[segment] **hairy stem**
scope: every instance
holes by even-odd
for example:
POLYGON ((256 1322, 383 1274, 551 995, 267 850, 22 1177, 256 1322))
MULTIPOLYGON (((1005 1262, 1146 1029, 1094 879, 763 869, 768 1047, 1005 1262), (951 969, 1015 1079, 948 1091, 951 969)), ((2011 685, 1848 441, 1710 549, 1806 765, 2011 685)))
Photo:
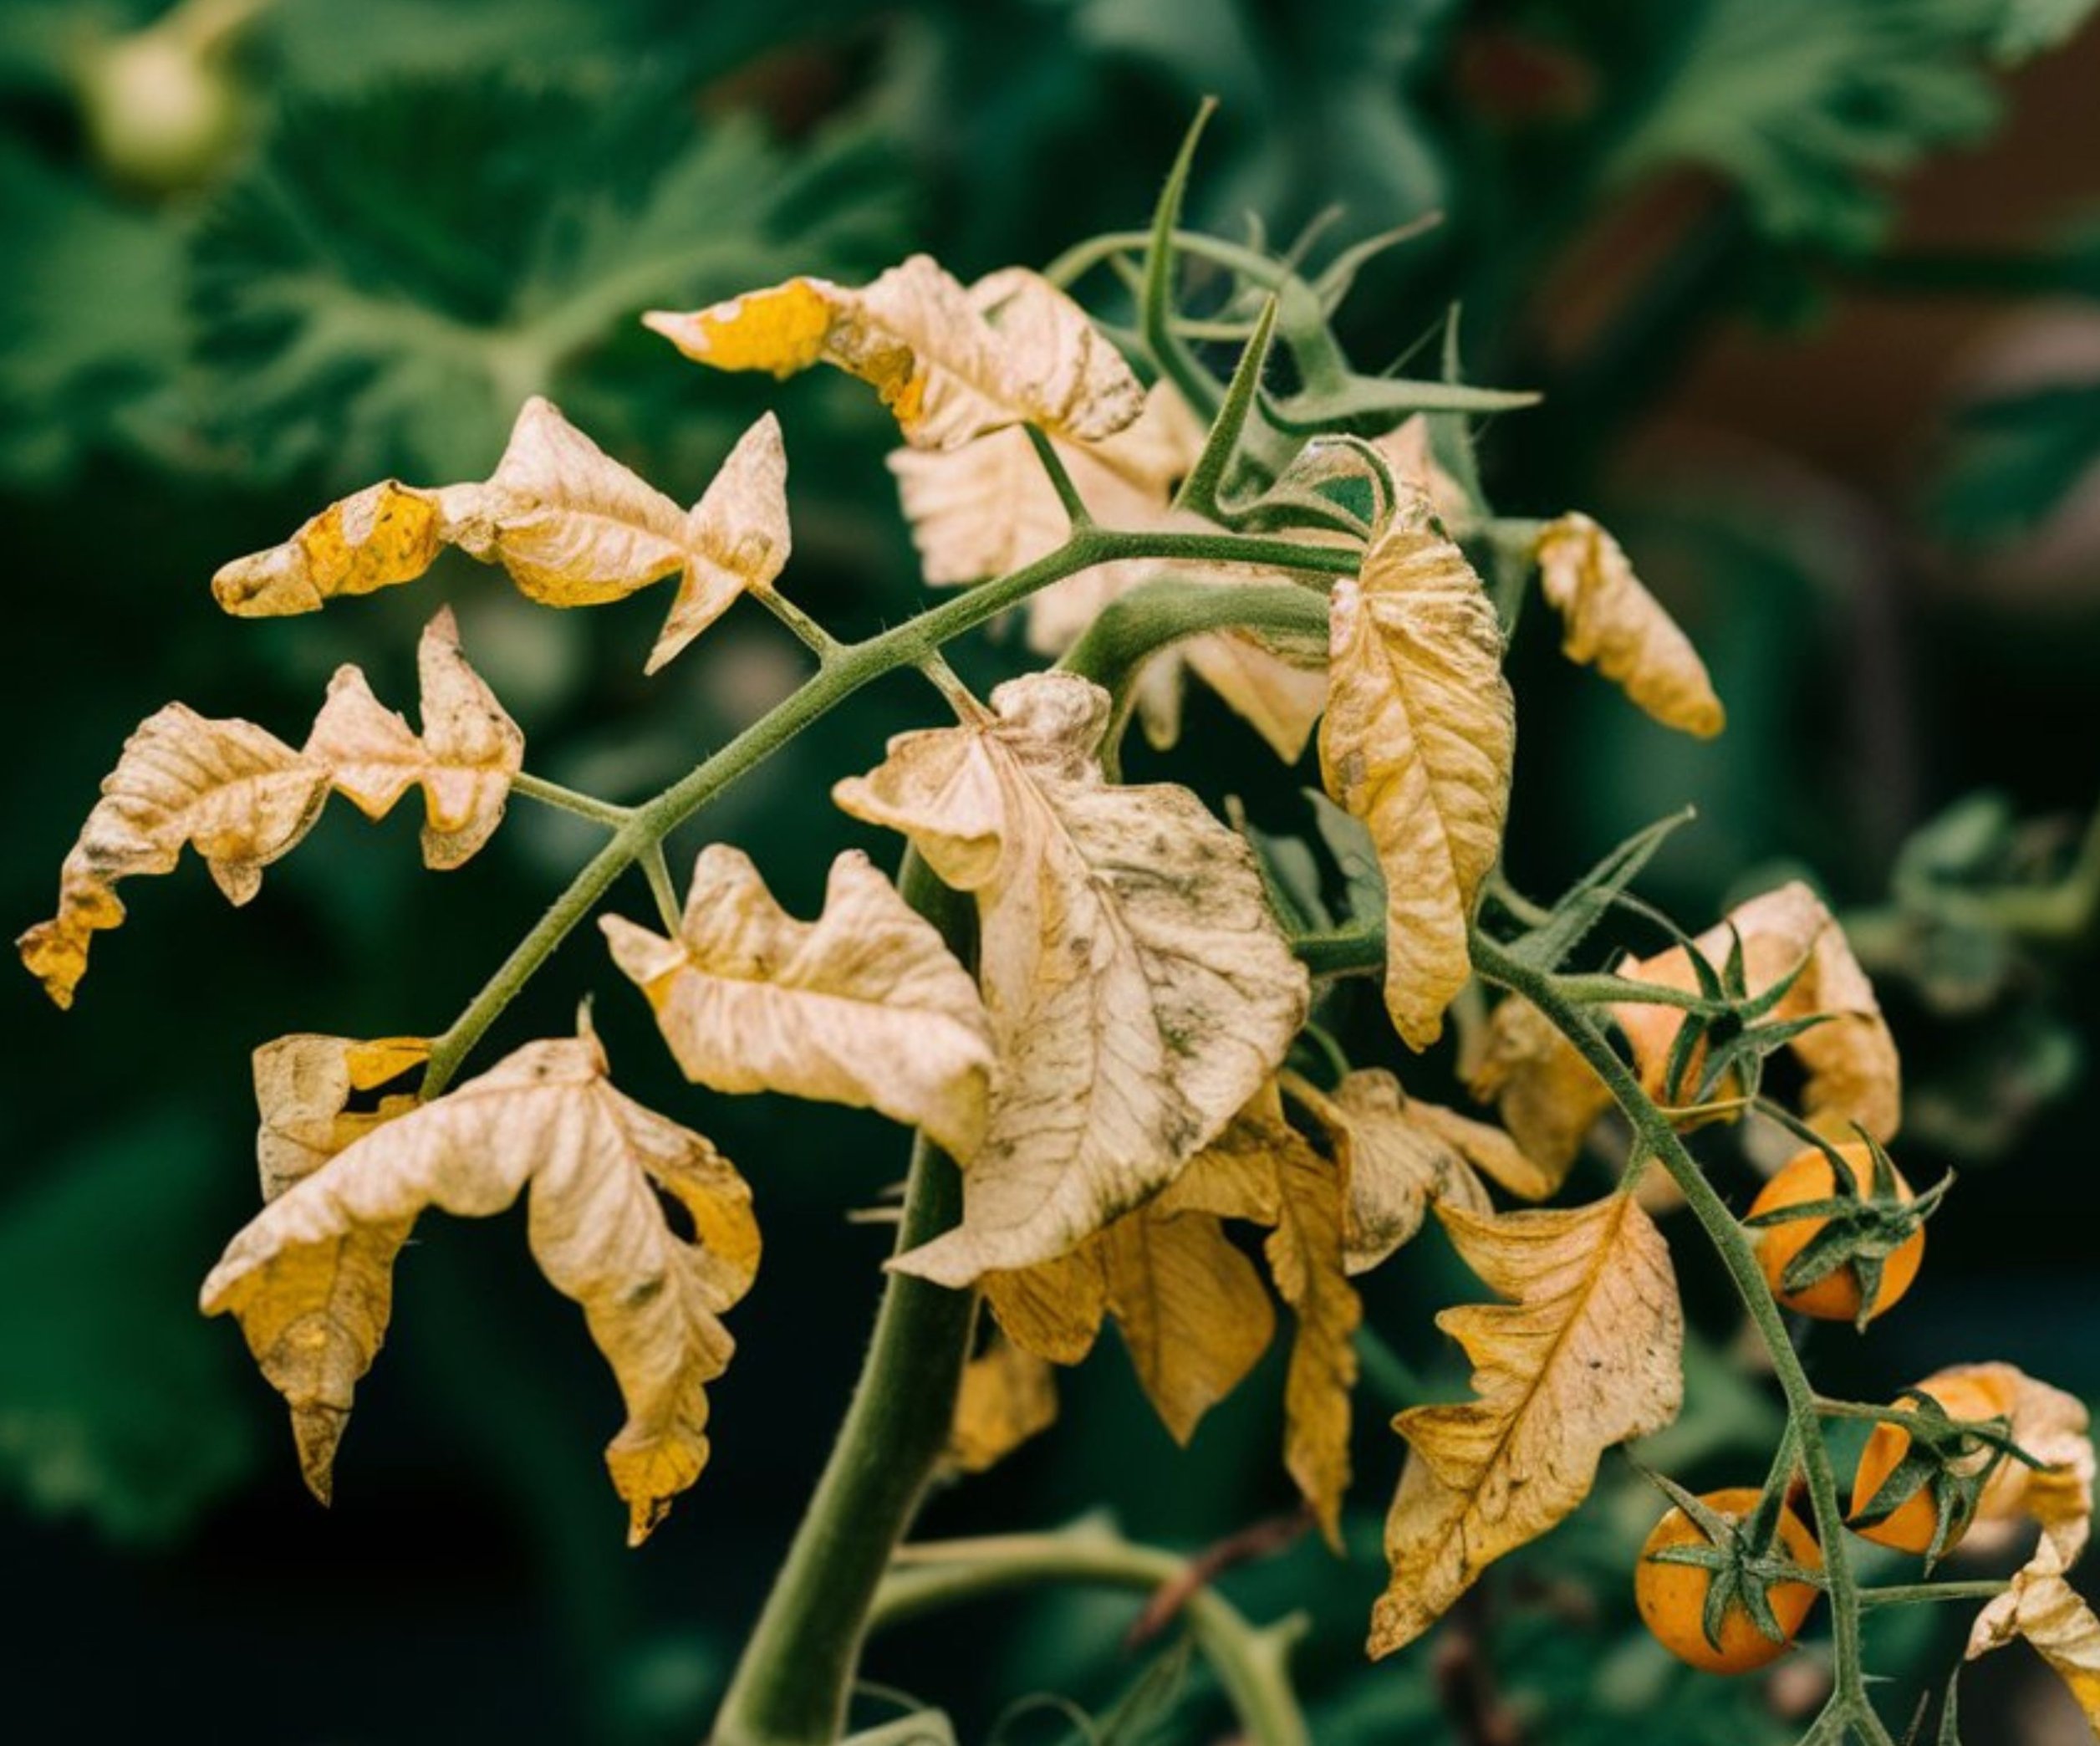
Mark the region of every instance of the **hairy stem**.
MULTIPOLYGON (((870 1346, 835 1446, 738 1666, 711 1737, 714 1746, 823 1746, 840 1738, 870 1609, 895 1549, 908 1528, 947 1440, 975 1310, 975 1295, 892 1271, 887 1276, 870 1346)), ((957 1168, 922 1135, 915 1141, 895 1248, 900 1253, 947 1230, 961 1215, 961 1184, 957 1168)), ((940 886, 916 856, 908 856, 900 883, 908 901, 933 919, 952 946, 966 952, 972 927, 970 902, 940 886)))
POLYGON ((1526 964, 1477 932, 1471 940, 1474 966, 1481 975, 1532 1002, 1576 1049, 1608 1088, 1642 1144, 1667 1169, 1727 1269, 1768 1352, 1788 1408, 1816 1528, 1824 1551, 1826 1585, 1832 1602, 1836 1688, 1832 1703, 1872 1746, 1890 1746, 1890 1738, 1867 1696, 1861 1642, 1859 1590, 1850 1563, 1834 1470, 1817 1414, 1818 1399, 1787 1333, 1783 1316, 1754 1256, 1751 1239, 1684 1146, 1672 1126, 1611 1047, 1587 1011, 1561 993, 1557 978, 1526 964))
MULTIPOLYGON (((876 1595, 869 1628, 878 1629, 997 1591, 1044 1583, 1082 1583, 1152 1591, 1186 1578, 1190 1561, 1174 1554, 1129 1544, 1098 1525, 1084 1525, 1062 1534, 986 1537, 907 1547, 908 1560, 884 1580, 876 1595)), ((1310 1735, 1290 1682, 1287 1667, 1289 1650, 1307 1628, 1305 1616, 1295 1614, 1267 1627, 1255 1627, 1224 1598, 1206 1586, 1189 1593, 1180 1607, 1198 1648, 1213 1669, 1247 1739, 1256 1746, 1309 1746, 1310 1735)))

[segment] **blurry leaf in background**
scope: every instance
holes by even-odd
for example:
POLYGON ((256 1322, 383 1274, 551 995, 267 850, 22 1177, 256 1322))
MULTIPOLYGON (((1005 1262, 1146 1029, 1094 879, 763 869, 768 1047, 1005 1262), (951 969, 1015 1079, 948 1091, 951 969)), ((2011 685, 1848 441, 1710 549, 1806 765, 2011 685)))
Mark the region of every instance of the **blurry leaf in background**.
POLYGON ((216 1150, 210 1130, 187 1110, 161 1108, 147 1121, 107 1133, 5 1202, 0 1225, 0 1483, 43 1514, 82 1513, 117 1539, 164 1539, 247 1477, 257 1447, 236 1350, 195 1317, 170 1311, 192 1293, 195 1274, 217 1239, 230 1166, 240 1165, 216 1150))
POLYGON ((404 470, 460 477, 484 468, 522 402, 548 392, 616 449, 639 443, 668 380, 634 319, 651 304, 698 303, 800 270, 851 275, 896 240, 900 191, 883 149, 867 135, 838 131, 790 157, 748 118, 697 124, 675 89, 609 106, 584 93, 480 77, 388 87, 370 95, 293 105, 257 162, 211 212, 196 247, 194 294, 210 375, 204 403, 227 462, 251 476, 319 463, 333 480, 404 470), (646 395, 619 371, 623 350, 655 367, 646 395))
POLYGON ((1950 536, 1965 543, 1996 543, 2028 534, 2049 518, 2100 461, 2100 380, 2059 383, 1975 402, 1959 414, 1955 434, 1956 451, 1939 493, 1939 520, 1950 536))
POLYGON ((1641 104, 1611 158, 1606 180, 1623 183, 1667 165, 1700 165, 1739 186, 1760 228, 1776 238, 1844 250, 1867 248, 1880 239, 1890 207, 1880 180, 1909 167, 1931 150, 1980 135, 1996 120, 1999 105, 1980 58, 1995 40, 2006 0, 1650 0, 1617 10, 1611 28, 1639 44, 1626 64, 1645 65, 1641 104))

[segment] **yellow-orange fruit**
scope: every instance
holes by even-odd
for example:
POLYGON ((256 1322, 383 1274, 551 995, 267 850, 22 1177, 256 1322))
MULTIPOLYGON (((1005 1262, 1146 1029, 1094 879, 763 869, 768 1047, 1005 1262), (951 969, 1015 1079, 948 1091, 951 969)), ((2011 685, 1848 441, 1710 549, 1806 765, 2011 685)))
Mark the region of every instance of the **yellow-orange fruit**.
MULTIPOLYGON (((1730 1606, 1720 1626, 1719 1646, 1706 1639, 1702 1620, 1712 1573, 1695 1565, 1654 1562, 1652 1555, 1669 1547, 1706 1544, 1702 1529, 1680 1510, 1674 1507, 1664 1514, 1644 1544, 1634 1576, 1637 1606, 1644 1624, 1656 1639, 1681 1660, 1705 1672, 1740 1674, 1766 1666, 1787 1652, 1814 1606, 1819 1591, 1806 1582, 1779 1582, 1766 1590, 1769 1605, 1785 1636, 1776 1641, 1765 1636, 1741 1604, 1730 1606)), ((1777 1526, 1778 1540, 1793 1562, 1811 1571, 1822 1569, 1821 1549, 1807 1524, 1789 1509, 1781 1510, 1777 1526)), ((1753 1488, 1730 1488, 1705 1493, 1700 1501, 1724 1517, 1740 1521, 1756 1510, 1761 1493, 1753 1488)))
MULTIPOLYGON (((1805 1288, 1790 1291, 1782 1284, 1790 1263, 1827 1227, 1827 1218, 1811 1216, 1764 1226, 1757 1230, 1759 1264, 1777 1299, 1788 1308, 1822 1320, 1858 1321, 1861 1314, 1861 1285, 1851 1264, 1843 1265, 1805 1288)), ((1761 1191, 1749 1210, 1752 1218, 1799 1204, 1833 1198, 1838 1182, 1828 1156, 1822 1149, 1808 1146, 1792 1157, 1761 1191)), ((1918 1274, 1925 1249, 1923 1224, 1885 1258, 1868 1319, 1883 1314, 1907 1293, 1918 1274)), ((1871 1191, 1873 1174, 1873 1154, 1864 1144, 1851 1143, 1834 1148, 1863 1195, 1871 1191)), ((1907 1203, 1914 1197, 1900 1173, 1894 1173, 1898 1196, 1907 1203)))

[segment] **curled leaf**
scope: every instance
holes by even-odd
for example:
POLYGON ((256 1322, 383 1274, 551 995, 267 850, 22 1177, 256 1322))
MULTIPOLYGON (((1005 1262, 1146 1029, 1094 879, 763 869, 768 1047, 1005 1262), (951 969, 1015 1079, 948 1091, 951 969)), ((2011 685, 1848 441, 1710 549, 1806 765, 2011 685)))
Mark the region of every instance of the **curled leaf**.
POLYGON ((1508 1303, 1449 1309, 1437 1318, 1472 1361, 1476 1401, 1409 1409, 1394 1424, 1411 1448, 1385 1532, 1391 1581, 1374 1611, 1369 1652, 1382 1657, 1422 1635, 1494 1560, 1556 1526, 1588 1494, 1603 1450, 1671 1423, 1681 1406, 1683 1318, 1667 1248, 1652 1223, 1629 1196, 1618 1195, 1583 1208, 1485 1215, 1440 1205, 1437 1213, 1465 1263, 1508 1303))
POLYGON ((262 868, 296 845, 318 818, 329 794, 329 768, 245 720, 207 718, 176 702, 151 716, 130 736, 61 870, 57 915, 25 932, 16 942, 23 961, 58 1006, 69 1008, 86 968, 92 934, 120 926, 125 912, 113 888, 121 878, 172 871, 186 844, 204 858, 219 889, 237 906, 249 901, 259 888, 262 868))
POLYGON ((1058 1399, 1050 1364, 996 1334, 983 1352, 971 1358, 965 1366, 958 1391, 946 1462, 957 1472, 971 1474, 985 1472, 1056 1422, 1058 1399))
POLYGON ((224 611, 243 617, 287 615, 318 610, 330 599, 361 595, 414 579, 427 571, 450 534, 441 494, 387 480, 363 489, 307 520, 285 544, 232 561, 217 570, 212 585, 215 598, 224 611))
MULTIPOLYGON (((1900 1066, 1894 1044, 1869 981, 1830 911, 1807 885, 1795 881, 1751 899, 1693 942, 1702 956, 1717 969, 1725 963, 1737 937, 1741 940, 1745 986, 1752 998, 1771 990, 1798 969, 1800 973, 1765 1018, 1770 1024, 1823 1016, 1786 1044, 1803 1070, 1802 1110, 1809 1123, 1834 1139, 1850 1139, 1854 1123, 1884 1142, 1896 1133, 1901 1117, 1900 1066)), ((1653 1003, 1628 1002, 1613 1008, 1652 1096, 1663 1095, 1670 1054, 1685 1017, 1679 1008, 1653 1003)), ((1680 947, 1620 967, 1623 976, 1693 993, 1699 987, 1690 959, 1680 947)))
POLYGON ((680 577, 678 593, 647 668, 657 671, 747 590, 770 588, 789 556, 785 456, 777 421, 767 412, 744 433, 698 503, 688 512, 607 454, 547 400, 534 396, 520 411, 497 469, 486 481, 428 490, 387 481, 339 502, 310 520, 286 544, 227 564, 213 579, 220 605, 238 616, 264 616, 317 610, 335 596, 363 593, 421 576, 446 544, 503 567, 528 598, 556 607, 589 606, 619 600, 670 574, 680 577))
POLYGON ((976 896, 981 921, 981 972, 999 1067, 985 1139, 965 1174, 965 1216, 961 1227, 892 1264, 951 1286, 1059 1256, 1164 1187, 1257 1090, 1280 1060, 1304 1017, 1308 982, 1276 926, 1246 845, 1176 785, 1109 786, 1097 761, 1109 712, 1107 694, 1082 678, 1052 672, 1009 682, 992 693, 991 713, 963 726, 899 736, 876 771, 838 784, 834 798, 852 815, 905 832, 945 882, 976 896))
POLYGON ((992 1059, 988 1023, 976 984, 930 924, 913 911, 863 854, 846 852, 833 864, 823 916, 813 924, 795 921, 777 905, 747 856, 733 847, 712 844, 698 856, 678 937, 670 940, 615 916, 601 920, 616 964, 645 993, 674 1056, 688 1078, 725 1092, 775 1091, 875 1110, 926 1132, 953 1157, 967 1161, 981 1134, 992 1059))
POLYGON ((703 1138, 627 1100, 606 1080, 604 1052, 589 1032, 575 1039, 529 1044, 478 1078, 363 1136, 275 1200, 230 1243, 201 1291, 206 1314, 235 1314, 264 1374, 291 1405, 308 1483, 325 1500, 334 1448, 349 1412, 354 1385, 375 1358, 390 1313, 391 1262, 425 1207, 477 1218, 503 1211, 530 1185, 529 1243, 549 1282, 584 1306, 593 1340, 612 1367, 627 1405, 627 1422, 605 1452, 613 1484, 630 1507, 630 1541, 639 1542, 703 1468, 708 1451, 704 1384, 722 1372, 734 1347, 718 1316, 745 1294, 755 1273, 760 1242, 743 1181, 703 1138), (660 1192, 680 1205, 696 1234, 688 1241, 667 1223, 660 1192))
POLYGON ((1719 734, 1725 724, 1725 712, 1711 686, 1705 665, 1682 630, 1637 578, 1624 553, 1610 534, 1587 515, 1572 512, 1547 524, 1535 549, 1545 597, 1564 620, 1563 652, 1572 661, 1593 666, 1620 686, 1633 702, 1662 724, 1703 738, 1719 734))
POLYGON ((653 312, 644 321, 695 361, 729 370, 766 370, 782 378, 825 361, 874 385, 914 448, 947 449, 1003 426, 1030 422, 1053 434, 1097 442, 1134 421, 1140 410, 1143 391, 1122 357, 1069 298, 1033 273, 1009 268, 967 291, 929 257, 913 256, 864 288, 849 288, 822 278, 800 278, 687 314, 653 312))
POLYGON ((2035 1562, 2015 1574, 2010 1590, 1995 1598, 1976 1621, 1965 1656, 1970 1660, 2020 1639, 2029 1642, 2064 1682, 2089 1724, 2100 1733, 2100 1618, 2070 1585, 2057 1561, 2056 1549, 2046 1540, 2035 1562))
POLYGON ((281 1036, 253 1051, 252 1074, 258 1112, 257 1159, 264 1200, 268 1202, 313 1173, 354 1141, 416 1105, 412 1091, 385 1096, 367 1109, 351 1110, 353 1098, 374 1091, 422 1067, 431 1054, 427 1039, 404 1037, 364 1040, 311 1034, 281 1036))
POLYGON ((338 670, 304 752, 328 766, 331 784, 372 819, 385 815, 412 784, 423 789, 426 815, 421 845, 426 865, 441 870, 461 865, 482 846, 502 821, 512 782, 522 764, 523 735, 464 656, 451 609, 444 608, 427 625, 418 646, 423 733, 411 733, 402 716, 380 705, 359 669, 348 665, 338 670))
POLYGON ((1443 1011, 1471 975, 1466 933, 1482 881, 1498 855, 1508 799, 1515 741, 1513 698, 1501 669, 1502 639, 1493 607, 1464 555, 1432 526, 1427 500, 1417 496, 1402 508, 1368 549, 1358 579, 1338 581, 1331 598, 1330 697, 1320 737, 1322 770, 1328 793, 1371 830, 1387 886, 1385 1003, 1402 1038, 1414 1049, 1425 1049, 1441 1034, 1443 1011))

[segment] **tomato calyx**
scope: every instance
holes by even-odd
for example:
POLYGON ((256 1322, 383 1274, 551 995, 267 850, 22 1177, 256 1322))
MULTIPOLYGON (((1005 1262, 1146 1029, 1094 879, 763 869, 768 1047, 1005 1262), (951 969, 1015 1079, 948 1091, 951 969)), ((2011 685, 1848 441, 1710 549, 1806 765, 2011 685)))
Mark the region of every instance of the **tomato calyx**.
POLYGON ((1957 1419, 1928 1391, 1907 1391, 1883 1419, 1907 1432, 1909 1442, 1901 1458, 1863 1505, 1852 1512, 1848 1524, 1857 1529, 1878 1527, 1920 1493, 1929 1497, 1934 1514, 1933 1536, 1922 1557, 1928 1573, 1964 1535, 1975 1517, 1982 1493, 2003 1463, 2011 1458, 2036 1469, 2043 1464, 2012 1441, 2011 1417, 2002 1415, 1986 1419, 1957 1419))
POLYGON ((1716 1653, 1722 1650, 1722 1632, 1731 1608, 1740 1610, 1762 1637, 1774 1643, 1787 1643, 1794 1635, 1777 1618, 1769 1598, 1773 1587, 1792 1583, 1820 1589, 1825 1585, 1822 1572, 1805 1568, 1791 1556, 1779 1530, 1786 1501, 1785 1488, 1767 1486, 1749 1515, 1736 1517, 1721 1512, 1659 1473, 1642 1471, 1698 1530, 1704 1541, 1663 1547, 1645 1555, 1650 1562, 1695 1567, 1708 1573, 1700 1623, 1702 1636, 1716 1653))
POLYGON ((1756 995, 1749 990, 1746 953, 1741 935, 1730 922, 1730 952, 1718 968, 1681 931, 1671 927, 1697 980, 1702 1005, 1688 1009, 1671 1042, 1660 1077, 1664 1099, 1675 1114, 1697 1110, 1724 1094, 1730 1103, 1755 1101, 1768 1058, 1828 1016, 1819 1013, 1775 1021, 1770 1016, 1787 997, 1813 959, 1807 954, 1792 969, 1756 995))
POLYGON ((1889 1258, 1919 1235, 1926 1220, 1936 1211, 1955 1180, 1951 1171, 1929 1188, 1912 1197, 1904 1188, 1885 1149, 1867 1130, 1854 1124, 1854 1130, 1871 1156, 1873 1167, 1864 1185, 1858 1182, 1835 1146, 1810 1129, 1799 1130, 1829 1161, 1834 1190, 1827 1196, 1778 1207, 1743 1219, 1745 1228, 1757 1229, 1804 1220, 1821 1221, 1822 1225, 1788 1262, 1779 1281, 1783 1294, 1798 1294, 1843 1269, 1849 1269, 1858 1288, 1859 1310, 1854 1324, 1863 1333, 1879 1303, 1883 1271, 1889 1258))

